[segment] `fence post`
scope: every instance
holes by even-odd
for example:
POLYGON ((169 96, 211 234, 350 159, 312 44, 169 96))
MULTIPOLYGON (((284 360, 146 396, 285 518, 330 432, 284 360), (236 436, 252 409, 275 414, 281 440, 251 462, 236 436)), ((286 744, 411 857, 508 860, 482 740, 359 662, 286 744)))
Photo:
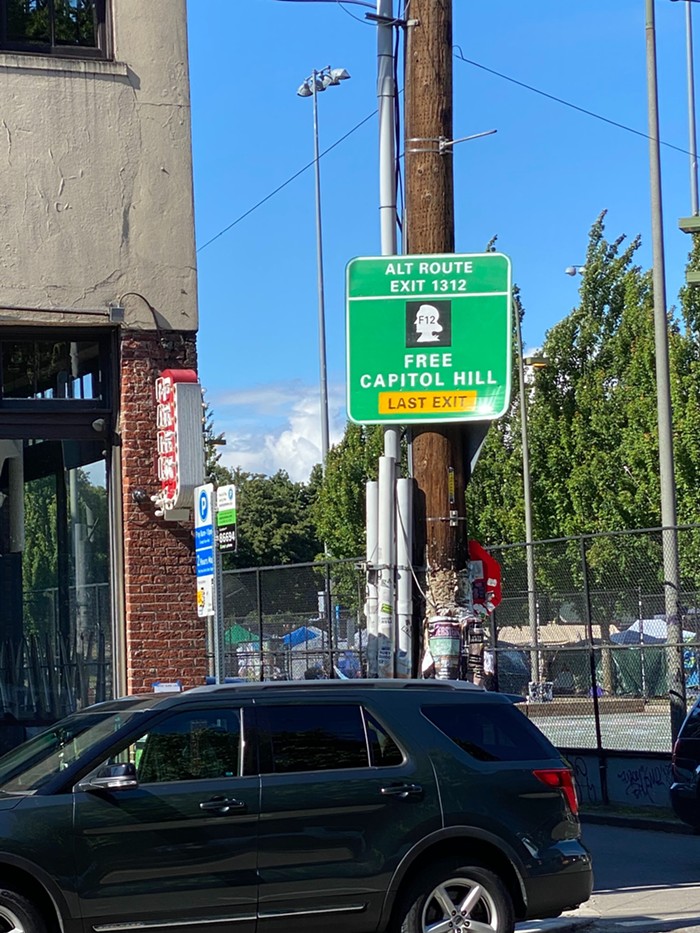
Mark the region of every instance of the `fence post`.
POLYGON ((493 660, 493 691, 499 693, 499 687, 498 638, 496 615, 497 610, 494 608, 490 616, 490 632, 491 648, 493 660))
POLYGON ((261 572, 257 567, 255 571, 256 583, 256 605, 258 618, 259 636, 260 664, 260 672, 259 677, 260 681, 264 681, 264 662, 263 639, 264 631, 262 605, 262 595, 261 572))
POLYGON ((589 655, 591 678, 591 690, 593 703, 596 739, 596 749, 599 761, 599 769, 602 801, 606 806, 609 801, 607 783, 607 766, 606 757, 603 751, 597 679, 596 675, 592 612, 587 556, 586 541, 584 537, 580 536, 580 545, 582 568, 582 574, 584 594, 584 607, 589 643, 589 655))
POLYGON ((331 679, 335 678, 333 640, 333 628, 334 612, 331 606, 330 562, 327 558, 324 562, 324 583, 325 597, 324 601, 325 605, 326 623, 329 641, 329 670, 328 675, 331 679))

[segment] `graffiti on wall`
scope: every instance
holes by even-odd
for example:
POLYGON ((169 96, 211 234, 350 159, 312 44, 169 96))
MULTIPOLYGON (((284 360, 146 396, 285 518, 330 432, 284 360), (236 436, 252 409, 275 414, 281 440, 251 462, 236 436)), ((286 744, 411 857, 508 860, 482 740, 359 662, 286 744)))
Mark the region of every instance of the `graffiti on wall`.
POLYGON ((668 791, 671 781, 671 774, 669 765, 663 762, 638 762, 629 763, 622 766, 618 763, 614 770, 614 777, 623 790, 625 798, 634 802, 655 805, 668 805, 668 791))
POLYGON ((595 804, 600 802, 600 792, 599 794, 597 767, 595 760, 579 755, 569 759, 573 771, 577 794, 579 802, 583 804, 595 804), (588 772, 591 768, 595 769, 592 774, 588 772))

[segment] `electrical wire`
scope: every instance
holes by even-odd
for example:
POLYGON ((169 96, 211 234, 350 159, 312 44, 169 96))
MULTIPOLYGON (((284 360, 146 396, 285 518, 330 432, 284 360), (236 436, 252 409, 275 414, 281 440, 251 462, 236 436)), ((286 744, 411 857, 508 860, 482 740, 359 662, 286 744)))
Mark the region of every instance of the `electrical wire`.
MULTIPOLYGON (((209 239, 201 246, 197 248, 197 254, 203 250, 234 227, 273 197, 315 164, 316 159, 313 159, 287 179, 285 181, 216 234, 209 239)), ((354 126, 341 137, 320 153, 319 159, 328 154, 371 119, 376 116, 378 111, 376 109, 354 126)))
POLYGON ((343 2, 360 6, 373 10, 374 6, 364 0, 278 0, 278 2, 302 2, 315 3, 328 2, 326 3, 334 2, 338 4, 343 2))
MULTIPOLYGON (((464 56, 461 46, 453 45, 454 57, 463 62, 585 115, 648 140, 649 135, 641 131, 565 100, 496 70, 469 59, 464 56)), ((240 215, 233 221, 197 248, 197 253, 201 252, 285 188, 315 164, 315 160, 312 160, 240 215)), ((376 115, 376 109, 322 152, 318 158, 325 156, 376 115)), ((403 203, 403 188, 399 155, 397 159, 397 193, 400 192, 403 203)), ((277 2, 335 2, 341 5, 354 0, 277 0, 277 2)), ((659 144, 685 155, 692 155, 689 151, 679 146, 660 140, 659 144)), ((397 222, 403 237, 402 220, 397 211, 397 222)), ((401 91, 397 95, 397 131, 399 128, 398 97, 401 91)), ((410 0, 406 1, 406 12, 409 8, 410 0)), ((362 2, 356 5, 367 5, 362 2)))
MULTIPOLYGON (((453 45, 453 53, 455 58, 509 82, 583 114, 594 118, 648 140, 652 138, 649 135, 639 130, 606 117, 530 85, 495 70, 465 57, 460 45, 453 45)), ((659 140, 661 145, 687 155, 692 155, 689 151, 681 147, 659 140)))
MULTIPOLYGON (((395 163, 395 194, 396 224, 403 245, 404 234, 402 217, 404 208, 402 175, 401 170, 401 159, 397 145, 395 163)), ((393 69, 394 85, 396 91, 394 98, 395 144, 401 137, 401 112, 399 104, 400 93, 398 89, 398 67, 401 31, 397 29, 395 37, 393 69)))
POLYGON ((358 22, 364 25, 373 26, 375 24, 366 19, 364 19, 356 15, 346 8, 344 4, 345 0, 337 0, 339 6, 349 17, 358 22))

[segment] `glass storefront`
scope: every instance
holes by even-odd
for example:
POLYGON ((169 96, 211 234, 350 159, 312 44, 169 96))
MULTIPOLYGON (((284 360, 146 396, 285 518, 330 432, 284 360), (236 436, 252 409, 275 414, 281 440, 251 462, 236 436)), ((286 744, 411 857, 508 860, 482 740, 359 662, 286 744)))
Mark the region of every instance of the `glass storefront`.
POLYGON ((51 335, 38 338, 19 334, 0 340, 0 673, 0 753, 68 712, 112 695, 112 637, 110 583, 109 475, 111 410, 109 335, 84 335, 73 341, 51 335))

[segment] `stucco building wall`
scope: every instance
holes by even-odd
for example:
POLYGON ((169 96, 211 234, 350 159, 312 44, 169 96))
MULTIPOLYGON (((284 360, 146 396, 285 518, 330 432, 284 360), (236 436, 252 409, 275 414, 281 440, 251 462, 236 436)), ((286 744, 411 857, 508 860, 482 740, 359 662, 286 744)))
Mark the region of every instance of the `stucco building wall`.
MULTIPOLYGON (((37 336, 47 347, 62 339, 77 348, 86 338, 86 329, 107 335, 113 348, 107 367, 115 391, 110 393, 110 411, 93 414, 59 408, 45 395, 37 400, 33 433, 18 434, 16 415, 0 396, 0 438, 24 437, 25 465, 28 463, 27 444, 34 446, 52 436, 62 445, 67 485, 70 466, 66 459, 75 445, 101 443, 109 502, 110 576, 100 586, 109 587, 110 644, 105 651, 112 677, 111 693, 150 690, 154 681, 181 680, 184 687, 202 683, 207 669, 204 620, 197 617, 192 521, 167 521, 156 516, 150 496, 157 492, 155 380, 164 368, 196 368, 196 332, 198 329, 192 183, 186 0, 109 0, 109 52, 105 59, 0 51, 3 106, 0 114, 0 349, 37 336), (136 502, 134 491, 146 492, 149 498, 136 502)), ((68 515, 61 567, 73 574, 63 586, 67 606, 80 578, 71 536, 85 519, 68 515)), ((24 589, 14 600, 12 617, 0 607, 0 642, 11 626, 17 644, 18 615, 36 595, 24 589)), ((84 617, 64 625, 56 641, 68 634, 78 655, 82 644, 76 644, 75 631, 92 630, 84 617)), ((16 556, 7 561, 7 581, 22 590, 22 575, 16 556)), ((0 462, 0 485, 7 484, 7 469, 0 462)), ((0 540, 3 524, 14 520, 0 514, 0 540)), ((35 402, 26 395, 27 411, 35 402)))
MULTIPOLYGON (((32 308, 32 322, 75 323, 77 316, 41 315, 39 309, 62 308, 100 310, 133 290, 143 293, 157 313, 159 326, 196 331, 197 321, 189 93, 185 0, 112 0, 112 62, 0 52, 0 77, 3 87, 3 106, 0 121, 0 164, 3 180, 0 207, 3 275, 0 279, 0 307, 32 308)), ((144 302, 130 295, 123 298, 129 328, 154 328, 153 316, 144 302)), ((2 320, 25 321, 27 312, 2 311, 2 320)))

